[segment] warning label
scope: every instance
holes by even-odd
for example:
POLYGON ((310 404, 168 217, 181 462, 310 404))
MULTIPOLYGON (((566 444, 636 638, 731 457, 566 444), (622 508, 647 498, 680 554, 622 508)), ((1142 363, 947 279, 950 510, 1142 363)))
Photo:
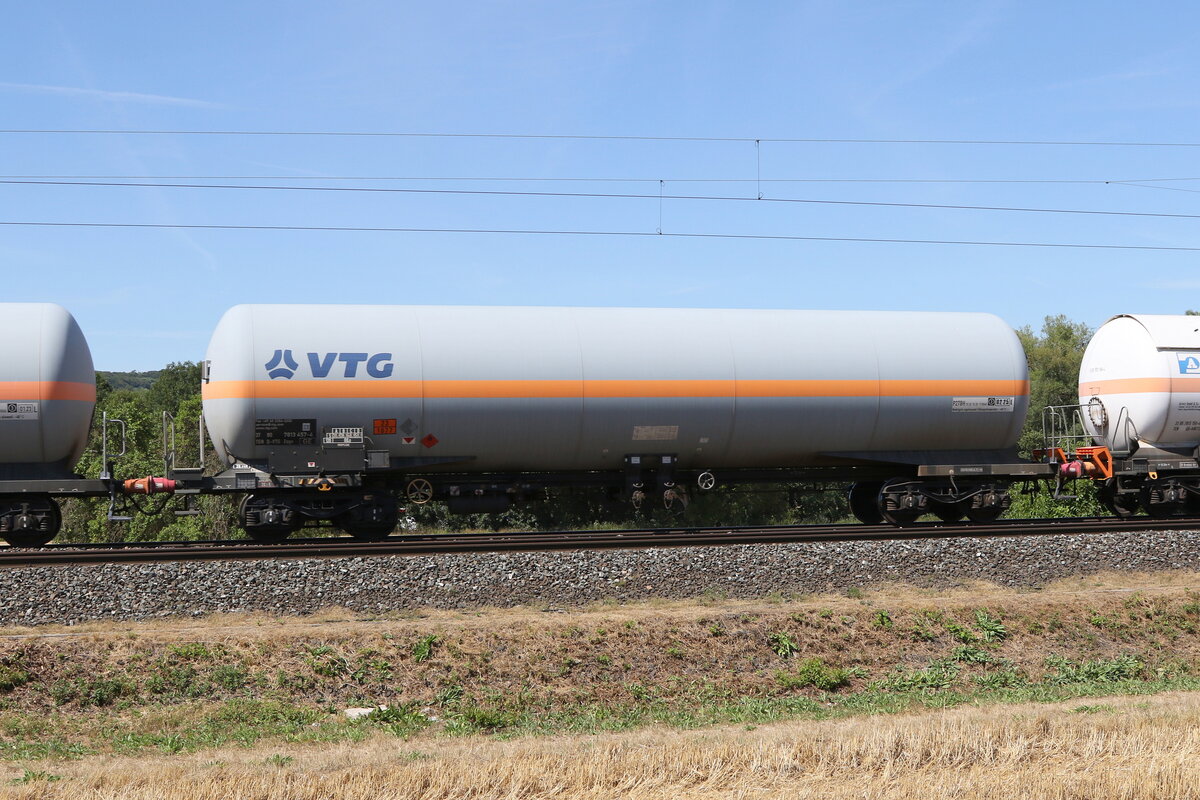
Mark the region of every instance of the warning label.
POLYGON ((14 402, 0 401, 0 421, 9 420, 37 420, 39 417, 39 403, 35 402, 14 402))
POLYGON ((958 397, 952 398, 952 412, 970 412, 1013 413, 1015 406, 1015 397, 1009 396, 992 396, 990 397, 958 397))

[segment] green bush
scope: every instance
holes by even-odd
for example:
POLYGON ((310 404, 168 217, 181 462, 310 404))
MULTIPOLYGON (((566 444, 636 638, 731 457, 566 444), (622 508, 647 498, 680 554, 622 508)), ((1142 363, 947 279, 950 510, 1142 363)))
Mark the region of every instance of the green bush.
POLYGON ((998 642, 1004 640, 1008 635, 1007 629, 999 619, 991 617, 984 608, 975 612, 976 625, 982 631, 984 641, 991 642, 998 642))
POLYGON ((13 691, 16 688, 29 682, 30 678, 29 674, 24 670, 9 666, 0 666, 0 691, 5 693, 13 691))
POLYGON ((1100 683, 1132 680, 1141 677, 1144 666, 1142 660, 1131 654, 1123 654, 1111 659, 1088 661, 1074 661, 1061 656, 1052 656, 1046 659, 1046 665, 1056 671, 1046 675, 1043 680, 1047 683, 1060 685, 1067 684, 1100 682, 1100 683))
POLYGON ((456 712, 451 718, 449 728, 451 732, 463 734, 480 732, 487 733, 499 731, 512 726, 516 721, 516 717, 509 713, 496 709, 474 706, 468 706, 456 712))
POLYGON ((797 644, 787 632, 773 632, 768 637, 768 642, 772 650, 778 655, 783 658, 789 658, 797 652, 799 648, 797 644))
POLYGON ((247 672, 243 667, 236 665, 219 665, 213 669, 211 676, 212 682, 219 687, 227 691, 237 691, 244 687, 248 678, 247 672))
POLYGON ((171 645, 167 648, 169 653, 183 660, 195 660, 212 661, 214 658, 214 654, 207 645, 201 642, 189 642, 176 645, 171 645))
POLYGON ((435 646, 439 641, 438 635, 429 635, 418 640, 412 647, 412 654, 414 661, 420 663, 428 660, 432 657, 435 646))
POLYGON ((197 698, 206 694, 211 690, 211 685, 201 680, 197 669, 189 665, 161 665, 158 670, 147 679, 145 686, 146 690, 153 694, 179 698, 197 698))
POLYGON ((91 706, 102 707, 110 705, 119 697, 137 695, 136 687, 128 681, 117 679, 102 678, 100 679, 81 679, 57 681, 49 687, 49 693, 56 704, 63 705, 75 701, 81 706, 91 706))
POLYGON ((1014 668, 1009 667, 980 675, 976 675, 972 679, 977 685, 984 689, 996 689, 1013 688, 1027 684, 1027 680, 1014 668))
POLYGON ((809 658, 800 662, 793 672, 777 671, 775 677, 777 682, 785 689, 795 689, 811 687, 823 691, 832 691, 848 685, 852 679, 862 673, 858 670, 828 666, 819 658, 809 658))
POLYGON ((373 710, 364 718, 365 722, 377 725, 384 728, 393 734, 403 736, 414 732, 429 725, 430 721, 419 709, 418 704, 413 702, 403 704, 380 707, 373 710))
POLYGON ((966 663, 984 664, 989 663, 993 660, 991 654, 984 650, 970 645, 960 645, 951 654, 950 659, 955 662, 966 663))
POLYGON ((872 688, 896 692, 903 692, 945 689, 952 685, 958 677, 960 670, 958 664, 948 660, 938 660, 930 663, 925 669, 897 672, 873 684, 872 688))

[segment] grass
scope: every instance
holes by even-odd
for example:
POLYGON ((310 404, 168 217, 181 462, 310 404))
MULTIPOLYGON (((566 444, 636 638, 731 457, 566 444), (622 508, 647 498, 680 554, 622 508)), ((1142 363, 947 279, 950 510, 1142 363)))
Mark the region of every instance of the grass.
POLYGON ((726 797, 930 800, 970 797, 1010 797, 1018 785, 1022 797, 1051 797, 1066 800, 1141 800, 1198 797, 1200 769, 1194 754, 1200 749, 1200 695, 1172 694, 1146 698, 1100 697, 1090 702, 972 706, 884 716, 727 725, 700 731, 653 729, 583 736, 501 738, 472 736, 401 742, 379 731, 352 743, 320 747, 298 742, 247 748, 223 748, 200 754, 98 757, 56 764, 52 770, 15 767, 4 796, 22 798, 47 797, 47 781, 55 781, 54 797, 190 800, 226 796, 361 800, 388 795, 427 800, 444 797, 503 798, 707 798, 726 797))
POLYGON ((553 616, 533 609, 417 613, 359 620, 335 610, 311 620, 251 616, 140 624, 132 637, 127 626, 9 632, 0 644, 0 772, 10 766, 9 782, 38 773, 65 775, 61 787, 85 780, 71 765, 126 758, 238 763, 254 774, 307 774, 316 767, 304 748, 390 747, 408 763, 435 760, 406 754, 442 751, 456 741, 485 742, 619 734, 636 737, 642 729, 757 729, 793 724, 856 726, 865 716, 900 720, 994 706, 1066 703, 1070 719, 1107 719, 1128 703, 1111 699, 1200 690, 1200 596, 1184 575, 1138 579, 1097 577, 1033 593, 980 586, 940 593, 908 588, 788 600, 656 603, 598 608, 553 616), (360 720, 348 720, 340 711, 351 706, 377 709, 360 720), (231 752, 258 752, 254 765, 231 752))

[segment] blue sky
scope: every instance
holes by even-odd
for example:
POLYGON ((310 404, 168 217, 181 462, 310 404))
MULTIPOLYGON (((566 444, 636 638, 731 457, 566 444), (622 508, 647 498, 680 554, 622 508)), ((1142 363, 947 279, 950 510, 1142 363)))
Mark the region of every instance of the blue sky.
MULTIPOLYGON (((249 3, 214 0, 205 4, 57 2, 24 5, 8 14, 0 42, 0 106, 4 130, 329 131, 675 137, 1200 142, 1200 6, 1182 3, 714 2, 249 3)), ((202 359, 209 331, 227 307, 245 302, 609 305, 990 311, 1017 327, 1060 313, 1095 326, 1116 312, 1175 313, 1200 306, 1200 252, 658 237, 2 226, 0 244, 8 301, 58 301, 77 315, 100 369, 154 369, 170 361, 202 359)), ((178 183, 643 194, 685 195, 1200 214, 1200 148, 762 142, 553 139, 0 133, 0 181, 27 176, 203 176, 178 183), (971 183, 979 181, 1118 181, 1122 183, 971 183), (614 180, 480 181, 498 177, 614 180)), ((1197 219, 768 202, 0 184, 0 221, 655 232, 663 232, 1200 247, 1197 219)), ((665 331, 659 347, 703 345, 703 331, 665 331)))

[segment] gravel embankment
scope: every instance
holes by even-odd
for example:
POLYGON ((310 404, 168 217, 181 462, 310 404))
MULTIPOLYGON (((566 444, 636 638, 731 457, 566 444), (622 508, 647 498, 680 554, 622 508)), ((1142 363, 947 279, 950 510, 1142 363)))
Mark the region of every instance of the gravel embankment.
POLYGON ((866 587, 900 581, 923 586, 947 586, 979 578, 1010 586, 1034 586, 1059 578, 1102 571, 1200 570, 1200 531, 1173 531, 1047 537, 706 547, 625 551, 459 555, 336 559, 332 560, 204 562, 68 567, 11 568, 0 571, 0 624, 42 624, 255 610, 279 613, 309 613, 335 605, 369 613, 425 607, 458 608, 536 604, 565 608, 601 601, 696 597, 712 593, 741 598, 866 587))

